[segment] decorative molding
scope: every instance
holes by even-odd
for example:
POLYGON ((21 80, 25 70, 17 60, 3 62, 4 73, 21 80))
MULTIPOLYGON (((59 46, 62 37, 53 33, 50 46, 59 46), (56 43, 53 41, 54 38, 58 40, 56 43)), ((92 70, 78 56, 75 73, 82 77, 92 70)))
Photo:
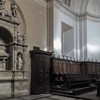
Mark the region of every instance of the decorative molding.
POLYGON ((77 14, 75 12, 71 12, 71 10, 70 10, 65 7, 60 3, 57 2, 59 1, 55 1, 54 0, 53 5, 56 7, 62 12, 67 15, 71 15, 69 16, 72 17, 76 17, 77 14), (74 15, 75 16, 73 16, 73 15, 74 15))
POLYGON ((84 16, 88 16, 86 15, 96 18, 100 18, 100 15, 95 15, 91 13, 87 12, 83 13, 78 14, 79 17, 84 16))
POLYGON ((0 20, 3 20, 9 23, 20 25, 21 23, 19 21, 15 21, 5 17, 1 17, 0 15, 0 20))
MULTIPOLYGON (((59 6, 61 10, 61 6, 62 7, 75 15, 79 17, 88 16, 90 16, 96 18, 100 18, 100 15, 95 15, 91 13, 87 12, 83 13, 77 13, 71 9, 71 8, 66 6, 58 0, 55 0, 54 3, 55 4, 59 6)), ((65 12, 65 11, 64 10, 64 12, 65 12)))
POLYGON ((78 15, 80 18, 83 17, 87 20, 90 20, 96 22, 100 22, 100 16, 99 16, 86 12, 87 13, 82 13, 79 15, 78 15))
MULTIPOLYGON (((89 16, 96 18, 100 18, 100 15, 95 15, 91 13, 87 12, 83 13, 77 13, 71 9, 71 8, 67 6, 63 3, 60 2, 60 0, 55 0, 47 2, 44 0, 34 0, 34 2, 36 2, 46 8, 48 7, 49 8, 54 6, 52 5, 56 5, 60 7, 60 9, 62 9, 61 6, 62 7, 68 11, 69 11, 75 15, 79 17, 86 16, 88 15, 89 16)), ((65 12, 65 11, 64 10, 64 12, 65 12)))
POLYGON ((61 6, 69 11, 74 14, 76 15, 78 14, 74 11, 70 9, 71 8, 62 3, 58 0, 55 0, 54 3, 58 3, 59 5, 60 6, 61 6))
POLYGON ((53 7, 53 1, 51 1, 47 3, 47 8, 49 8, 53 7))

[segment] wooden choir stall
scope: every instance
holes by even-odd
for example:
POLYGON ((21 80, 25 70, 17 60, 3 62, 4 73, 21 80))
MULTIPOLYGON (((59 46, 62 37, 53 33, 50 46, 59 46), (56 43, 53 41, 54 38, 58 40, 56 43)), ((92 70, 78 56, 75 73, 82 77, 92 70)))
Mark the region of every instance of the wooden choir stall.
POLYGON ((100 79, 100 62, 94 61, 77 61, 73 59, 74 60, 63 58, 58 58, 53 56, 51 52, 43 51, 38 48, 34 48, 36 49, 30 51, 31 57, 31 92, 32 94, 47 93, 49 92, 54 93, 54 92, 59 93, 64 93, 74 95, 86 92, 93 90, 97 89, 96 88, 97 81, 100 79))
POLYGON ((96 89, 96 83, 98 79, 99 81, 100 77, 100 64, 99 62, 87 61, 80 61, 70 60, 62 58, 60 58, 52 57, 51 60, 51 69, 50 73, 51 77, 50 76, 51 84, 51 92, 67 93, 68 94, 77 94, 96 89))

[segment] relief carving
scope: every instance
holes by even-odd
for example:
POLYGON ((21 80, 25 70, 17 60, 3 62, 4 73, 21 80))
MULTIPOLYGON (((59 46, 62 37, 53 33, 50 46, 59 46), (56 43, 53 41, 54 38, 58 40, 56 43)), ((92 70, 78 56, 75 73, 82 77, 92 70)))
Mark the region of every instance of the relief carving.
POLYGON ((12 16, 14 17, 18 17, 17 14, 17 6, 15 2, 14 1, 11 5, 12 16))
MULTIPOLYGON (((10 91, 13 93, 16 91, 22 91, 28 90, 26 78, 26 72, 24 77, 24 71, 23 71, 25 67, 23 66, 26 64, 23 64, 25 59, 23 59, 25 56, 25 51, 23 50, 26 50, 27 46, 25 43, 26 43, 26 35, 25 35, 22 33, 20 33, 20 28, 19 28, 20 23, 18 19, 18 15, 19 13, 17 12, 17 8, 18 8, 15 2, 12 1, 14 1, 16 0, 10 0, 9 1, 8 3, 8 0, 0 0, 0 26, 1 24, 0 31, 0 70, 3 70, 1 71, 0 72, 0 80, 6 80, 4 81, 5 83, 2 82, 2 84, 4 84, 9 81, 9 89, 13 90, 14 89, 15 91, 10 91), (13 84, 13 89, 10 88, 12 88, 11 84, 12 86, 13 84), (7 7, 8 9, 5 8, 7 7), (11 3, 11 1, 13 2, 11 3), (7 5, 5 4, 9 4, 7 5), (10 7, 9 5, 10 4, 10 7)), ((1 87, 4 89, 5 92, 7 90, 8 91, 5 87, 1 87)))
POLYGON ((14 35, 14 39, 15 43, 17 43, 22 44, 23 38, 23 37, 19 31, 17 30, 16 30, 14 35))
POLYGON ((0 0, 0 13, 3 17, 8 14, 8 13, 5 7, 6 0, 0 0))
POLYGON ((15 87, 16 92, 17 91, 21 91, 28 90, 27 82, 19 81, 20 82, 16 82, 15 87))
POLYGON ((15 78, 23 78, 23 73, 21 72, 15 72, 15 78))
POLYGON ((12 73, 10 72, 0 72, 0 78, 2 79, 3 78, 7 78, 7 77, 11 78, 12 77, 12 73))
POLYGON ((12 20, 17 21, 18 21, 18 17, 17 10, 17 6, 15 2, 13 2, 12 4, 11 2, 11 6, 10 9, 11 7, 11 12, 12 20))
POLYGON ((6 8, 5 3, 6 5, 6 0, 0 0, 0 15, 3 17, 7 17, 12 20, 17 21, 19 21, 18 18, 17 10, 17 6, 15 2, 12 2, 10 6, 11 14, 7 12, 9 12, 6 8))

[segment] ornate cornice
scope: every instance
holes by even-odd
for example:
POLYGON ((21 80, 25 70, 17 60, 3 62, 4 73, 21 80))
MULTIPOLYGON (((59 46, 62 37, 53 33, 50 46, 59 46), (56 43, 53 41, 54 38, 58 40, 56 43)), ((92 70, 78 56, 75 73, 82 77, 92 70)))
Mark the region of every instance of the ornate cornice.
POLYGON ((98 19, 100 19, 100 15, 96 15, 88 12, 82 13, 77 13, 71 9, 71 8, 64 5, 63 3, 59 2, 59 0, 55 0, 54 3, 56 5, 61 9, 62 6, 65 10, 64 9, 64 13, 66 9, 67 12, 68 11, 79 17, 88 16, 98 19))
POLYGON ((0 16, 0 20, 3 20, 9 23, 20 25, 21 23, 19 21, 13 20, 9 18, 0 16))
POLYGON ((100 15, 95 15, 91 13, 87 12, 78 14, 80 18, 82 16, 87 16, 87 15, 91 17, 98 18, 100 18, 100 15))
POLYGON ((60 7, 62 7, 74 14, 76 15, 78 14, 74 11, 70 9, 71 8, 65 5, 65 4, 60 2, 59 0, 55 0, 54 3, 58 3, 60 7))

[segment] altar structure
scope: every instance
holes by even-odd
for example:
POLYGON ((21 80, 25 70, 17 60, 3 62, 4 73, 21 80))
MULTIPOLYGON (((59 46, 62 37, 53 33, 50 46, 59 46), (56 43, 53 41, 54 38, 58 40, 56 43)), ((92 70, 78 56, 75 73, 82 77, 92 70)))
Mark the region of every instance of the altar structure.
POLYGON ((17 10, 17 6, 15 2, 13 1, 9 7, 11 11, 11 13, 8 12, 5 6, 6 2, 6 0, 0 0, 0 99, 3 98, 11 97, 15 97, 19 96, 26 95, 28 94, 27 77, 27 71, 25 71, 25 53, 27 48, 26 41, 25 33, 21 33, 19 29, 21 23, 18 17, 17 10))

